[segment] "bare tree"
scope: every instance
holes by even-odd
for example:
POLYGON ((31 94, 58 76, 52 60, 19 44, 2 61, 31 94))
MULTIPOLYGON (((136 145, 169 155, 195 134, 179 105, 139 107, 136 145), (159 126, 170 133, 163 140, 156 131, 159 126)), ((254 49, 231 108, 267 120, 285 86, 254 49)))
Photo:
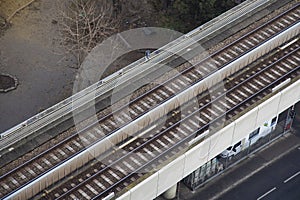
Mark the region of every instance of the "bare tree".
POLYGON ((80 65, 85 57, 91 50, 95 46, 109 36, 118 31, 120 26, 119 21, 113 14, 113 8, 111 3, 107 0, 69 0, 64 3, 60 11, 59 29, 62 35, 63 41, 62 43, 66 46, 67 52, 73 54, 77 59, 78 66, 80 65))
POLYGON ((0 18, 0 31, 5 29, 8 25, 7 20, 5 20, 5 17, 4 19, 1 15, 0 18))

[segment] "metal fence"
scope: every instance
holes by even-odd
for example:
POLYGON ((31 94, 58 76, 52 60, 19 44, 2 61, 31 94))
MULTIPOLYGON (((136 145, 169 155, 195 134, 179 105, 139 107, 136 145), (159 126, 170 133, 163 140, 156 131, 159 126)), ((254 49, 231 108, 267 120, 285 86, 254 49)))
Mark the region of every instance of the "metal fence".
POLYGON ((222 156, 217 156, 203 165, 193 172, 190 175, 183 179, 183 183, 192 190, 195 190, 219 175, 224 171, 229 168, 245 159, 250 155, 260 150, 277 139, 282 136, 286 133, 290 131, 292 122, 295 113, 292 107, 281 113, 278 117, 278 122, 275 129, 265 136, 261 138, 256 142, 252 144, 250 141, 247 145, 243 146, 242 150, 237 154, 233 156, 229 156, 225 158, 220 157, 222 156))

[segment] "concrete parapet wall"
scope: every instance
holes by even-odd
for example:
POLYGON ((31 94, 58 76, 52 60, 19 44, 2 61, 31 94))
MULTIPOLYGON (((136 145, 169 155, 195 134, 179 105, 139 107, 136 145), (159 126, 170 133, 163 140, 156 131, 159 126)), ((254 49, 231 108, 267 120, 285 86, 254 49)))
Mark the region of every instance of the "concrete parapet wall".
MULTIPOLYGON (((103 82, 110 82, 103 84, 99 82, 87 88, 83 91, 53 106, 42 112, 23 122, 8 130, 0 136, 6 139, 0 139, 0 150, 4 149, 29 136, 34 135, 36 136, 42 133, 45 128, 49 129, 56 126, 63 120, 66 120, 72 117, 72 102, 78 98, 83 94, 88 94, 92 91, 98 96, 112 89, 111 86, 114 86, 113 80, 108 80, 114 77, 119 77, 120 72, 119 71, 104 79, 103 82)), ((210 40, 208 39, 219 34, 221 29, 223 31, 235 25, 250 15, 259 11, 278 0, 248 0, 228 11, 216 18, 197 28, 184 36, 165 45, 162 49, 178 48, 179 44, 184 43, 184 38, 191 38, 195 41, 210 40)), ((131 75, 135 71, 142 69, 142 72, 145 68, 145 57, 125 67, 122 71, 126 74, 125 71, 131 71, 131 75)), ((158 50, 153 53, 152 57, 165 57, 165 54, 157 53, 161 50, 158 50)), ((22 5, 27 3, 31 0, 21 0, 22 5)), ((82 102, 88 102, 91 98, 85 98, 82 102)), ((82 103, 82 107, 86 108, 87 106, 83 103, 82 103)), ((17 8, 21 6, 16 4, 17 8)), ((160 58, 156 59, 160 62, 160 58)), ((184 48, 181 45, 180 49, 184 48)), ((95 99, 94 95, 92 99, 95 99)))
MULTIPOLYGON (((249 132, 253 131, 263 124, 267 120, 277 115, 291 106, 300 101, 300 80, 298 80, 262 103, 242 116, 211 136, 195 146, 184 154, 177 158, 154 174, 153 177, 158 177, 157 182, 152 182, 149 185, 148 190, 158 187, 156 196, 151 195, 151 198, 143 198, 146 199, 152 199, 160 195, 179 181, 204 164, 209 160, 215 157, 228 147, 247 136, 249 132)), ((145 186, 147 179, 130 190, 118 199, 139 200, 139 198, 135 198, 135 195, 129 195, 128 192, 135 194, 144 191, 138 191, 138 187, 145 186)))

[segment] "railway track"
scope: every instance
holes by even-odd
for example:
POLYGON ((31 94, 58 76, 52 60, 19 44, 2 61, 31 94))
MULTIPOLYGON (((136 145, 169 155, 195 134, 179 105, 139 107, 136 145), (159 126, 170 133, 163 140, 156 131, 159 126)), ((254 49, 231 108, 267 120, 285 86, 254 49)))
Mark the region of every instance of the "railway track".
POLYGON ((48 150, 10 171, 0 176, 0 198, 6 197, 25 185, 41 176, 62 163, 81 152, 86 148, 94 144, 102 139, 107 135, 111 135, 117 130, 139 117, 163 102, 173 97, 177 94, 204 78, 237 59, 262 43, 298 22, 300 17, 300 10, 298 5, 262 26, 259 27, 235 42, 227 46, 214 54, 209 58, 200 61, 195 65, 189 67, 179 75, 174 77, 163 84, 154 88, 145 94, 133 100, 130 104, 129 112, 123 110, 128 108, 126 105, 115 112, 99 120, 99 124, 95 124, 81 131, 80 136, 76 134, 70 137, 48 150))
POLYGON ((213 99, 208 95, 198 99, 200 109, 193 106, 185 106, 186 112, 190 115, 179 117, 173 117, 162 130, 151 127, 149 132, 140 139, 126 145, 121 145, 119 152, 101 161, 96 161, 85 171, 62 184, 58 188, 48 190, 47 194, 43 199, 90 199, 103 198, 112 193, 118 193, 145 174, 151 171, 168 159, 187 148, 191 139, 207 130, 212 123, 216 126, 220 125, 226 120, 230 119, 266 96, 272 93, 272 89, 279 85, 287 79, 292 79, 300 76, 300 42, 298 41, 274 55, 262 63, 250 68, 244 73, 238 76, 225 84, 225 90, 213 99))

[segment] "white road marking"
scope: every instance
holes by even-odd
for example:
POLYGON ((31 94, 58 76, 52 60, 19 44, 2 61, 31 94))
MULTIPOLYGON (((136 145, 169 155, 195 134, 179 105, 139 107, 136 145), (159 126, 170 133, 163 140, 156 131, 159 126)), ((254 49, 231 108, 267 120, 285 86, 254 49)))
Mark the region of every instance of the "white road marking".
POLYGON ((300 174, 300 171, 299 171, 284 181, 284 183, 286 183, 300 174))
POLYGON ((258 198, 256 199, 259 200, 263 198, 275 190, 276 190, 276 187, 273 188, 258 198))

